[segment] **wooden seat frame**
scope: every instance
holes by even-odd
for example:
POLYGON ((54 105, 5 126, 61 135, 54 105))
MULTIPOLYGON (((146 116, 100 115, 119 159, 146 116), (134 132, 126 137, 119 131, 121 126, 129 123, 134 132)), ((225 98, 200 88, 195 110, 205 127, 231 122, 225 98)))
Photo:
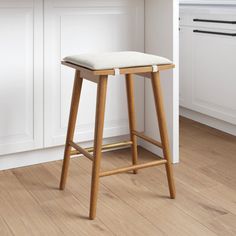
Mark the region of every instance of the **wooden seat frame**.
POLYGON ((174 68, 174 64, 162 65, 158 65, 158 72, 153 72, 153 67, 149 66, 125 68, 119 70, 120 74, 124 74, 126 78, 126 85, 128 105, 129 122, 130 132, 130 141, 126 141, 118 143, 114 143, 106 145, 102 145, 104 122, 105 107, 108 75, 115 75, 115 69, 103 70, 93 70, 76 65, 68 62, 62 61, 62 64, 70 67, 76 70, 75 74, 72 98, 70 112, 67 135, 65 146, 64 158, 61 176, 60 188, 62 191, 65 187, 67 177, 70 158, 73 155, 82 154, 93 162, 90 202, 90 211, 89 218, 94 219, 96 215, 97 202, 99 183, 99 178, 105 176, 126 172, 132 170, 134 174, 139 169, 165 164, 170 195, 173 200, 176 196, 171 162, 166 123, 164 111, 162 94, 160 80, 160 71, 174 68), (154 96, 156 111, 159 127, 161 142, 159 142, 151 138, 136 130, 136 126, 134 102, 133 74, 139 75, 151 79, 154 96), (94 147, 87 148, 83 148, 73 141, 74 134, 82 86, 83 79, 86 79, 95 83, 97 83, 97 92, 96 115, 95 126, 94 147), (132 152, 132 164, 133 165, 108 171, 100 172, 101 155, 102 151, 125 146, 131 146, 132 152), (145 140, 162 149, 164 158, 162 159, 142 164, 138 164, 137 144, 137 137, 145 140))

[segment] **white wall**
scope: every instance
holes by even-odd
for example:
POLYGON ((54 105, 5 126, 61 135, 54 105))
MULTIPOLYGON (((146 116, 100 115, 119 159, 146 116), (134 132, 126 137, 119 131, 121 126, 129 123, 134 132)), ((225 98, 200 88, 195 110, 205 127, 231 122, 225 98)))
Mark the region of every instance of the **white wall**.
MULTIPOLYGON (((145 0, 145 50, 147 53, 151 53, 166 57, 172 60, 177 65, 175 70, 161 73, 161 78, 165 103, 165 108, 167 119, 171 152, 173 157, 173 162, 175 163, 179 161, 179 99, 178 62, 178 44, 179 46, 178 37, 178 28, 179 8, 178 1, 172 0, 145 0)), ((159 140, 159 132, 157 126, 157 121, 151 85, 150 81, 146 80, 145 87, 145 134, 159 140)), ((158 155, 162 155, 161 150, 145 142, 141 145, 158 155)))

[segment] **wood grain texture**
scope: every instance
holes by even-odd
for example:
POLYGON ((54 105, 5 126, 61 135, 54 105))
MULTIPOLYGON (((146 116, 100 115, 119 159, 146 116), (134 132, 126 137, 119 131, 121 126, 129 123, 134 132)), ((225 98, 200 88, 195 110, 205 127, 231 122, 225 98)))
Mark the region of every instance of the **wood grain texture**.
POLYGON ((158 166, 161 165, 166 164, 167 161, 164 159, 159 159, 161 160, 151 161, 147 163, 137 164, 138 165, 133 165, 122 167, 115 169, 107 171, 101 172, 100 172, 99 176, 101 177, 108 176, 116 174, 118 174, 134 170, 142 169, 150 167, 158 166))
MULTIPOLYGON (((85 158, 72 158, 71 162, 66 191, 59 191, 57 185, 61 170, 61 161, 53 162, 0 172, 0 235, 116 235, 136 235, 140 236, 147 235, 155 236, 164 235, 176 236, 203 235, 226 235, 232 236, 236 234, 235 228, 236 214, 236 189, 234 182, 236 174, 232 169, 236 169, 235 157, 236 151, 236 138, 195 122, 182 118, 180 118, 180 141, 181 163, 174 166, 176 185, 178 196, 175 200, 168 199, 168 189, 165 170, 164 166, 139 171, 138 175, 127 173, 100 179, 100 193, 98 199, 98 209, 99 213, 95 221, 89 221, 87 215, 89 203, 91 172, 91 162, 85 158)), ((130 164, 130 148, 104 153, 102 167, 106 169, 115 168, 125 165, 130 164)), ((156 160, 156 156, 143 149, 139 148, 139 159, 143 162, 156 160)))
POLYGON ((100 166, 102 154, 103 130, 104 126, 105 110, 106 101, 107 85, 108 75, 103 75, 105 76, 100 76, 99 81, 97 88, 97 96, 96 109, 95 124, 94 145, 94 152, 93 156, 94 156, 92 168, 91 192, 90 197, 90 212, 89 217, 92 221, 96 216, 96 211, 98 194, 99 184, 99 180, 100 166))
POLYGON ((176 196, 176 193, 173 174, 172 166, 171 162, 170 149, 169 144, 167 127, 165 114, 163 98, 161 86, 160 75, 159 71, 154 73, 152 73, 152 77, 151 79, 154 97, 157 119, 158 121, 160 134, 163 153, 164 157, 167 161, 166 165, 165 163, 170 194, 170 196, 173 200, 176 196))
POLYGON ((64 157, 62 169, 60 184, 60 189, 62 190, 65 188, 69 165, 70 157, 71 150, 70 141, 73 141, 74 133, 76 125, 77 116, 79 105, 80 97, 82 88, 83 78, 80 77, 80 72, 76 69, 75 75, 73 89, 71 103, 69 119, 68 124, 67 134, 65 148, 64 153, 64 157))
MULTIPOLYGON (((134 130, 136 130, 136 122, 135 105, 134 88, 133 75, 131 74, 127 74, 126 77, 126 86, 127 98, 128 110, 129 124, 130 134, 130 138, 132 142, 132 148, 131 146, 132 154, 132 164, 134 165, 138 164, 138 160, 137 143, 137 138, 133 133, 134 130)), ((137 174, 137 170, 133 170, 133 174, 137 174)))

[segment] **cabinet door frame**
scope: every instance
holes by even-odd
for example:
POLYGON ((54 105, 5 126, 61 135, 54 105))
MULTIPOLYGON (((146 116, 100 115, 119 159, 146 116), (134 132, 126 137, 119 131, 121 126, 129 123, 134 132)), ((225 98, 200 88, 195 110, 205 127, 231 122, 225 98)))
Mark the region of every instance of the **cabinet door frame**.
MULTIPOLYGON (((32 77, 32 82, 30 82, 30 87, 28 91, 32 92, 32 97, 28 97, 29 104, 27 104, 26 112, 30 112, 28 116, 30 120, 30 123, 28 128, 25 127, 24 133, 20 134, 14 134, 8 135, 4 137, 3 133, 2 143, 0 143, 0 155, 2 155, 43 148, 43 0, 29 0, 24 2, 8 1, 0 2, 0 10, 8 11, 12 11, 12 14, 17 11, 21 12, 25 10, 26 13, 25 20, 26 27, 31 27, 30 32, 25 32, 27 34, 32 32, 32 35, 28 35, 27 41, 32 39, 32 51, 28 52, 33 54, 32 57, 33 63, 31 60, 32 66, 33 67, 29 69, 32 77)), ((15 62, 13 57, 11 67, 13 71, 14 69, 15 62)), ((14 97, 9 98, 5 98, 14 100, 14 97)), ((16 124, 20 126, 20 123, 16 124)), ((14 87, 14 83, 12 86, 14 87)))

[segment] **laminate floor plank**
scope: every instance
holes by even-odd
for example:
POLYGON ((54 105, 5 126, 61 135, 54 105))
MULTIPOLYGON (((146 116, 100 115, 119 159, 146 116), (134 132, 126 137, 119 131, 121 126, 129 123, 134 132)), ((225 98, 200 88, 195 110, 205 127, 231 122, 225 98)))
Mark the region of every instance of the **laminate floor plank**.
POLYGON ((78 231, 82 235, 111 235, 111 232, 104 225, 101 221, 93 222, 89 221, 85 216, 85 212, 88 209, 82 205, 81 202, 76 199, 70 191, 60 191, 58 188, 58 179, 52 174, 50 169, 48 169, 43 165, 35 165, 35 166, 13 170, 14 173, 28 192, 30 193, 44 212, 50 219, 50 221, 57 225, 61 232, 66 235, 77 235, 78 231))
MULTIPOLYGON (((236 154, 236 137, 224 133, 187 119, 180 118, 180 164, 174 165, 174 172, 177 194, 176 200, 170 199, 164 165, 141 170, 135 176, 132 172, 101 178, 96 221, 88 221, 90 193, 91 175, 92 166, 90 161, 83 157, 71 159, 67 185, 64 191, 58 190, 62 161, 53 162, 5 171, 0 171, 0 235, 71 235, 86 236, 101 235, 110 236, 114 235, 123 236, 143 235, 158 236, 166 235, 170 236, 201 235, 231 236, 236 235, 236 164, 235 160, 236 154)), ((103 171, 131 164, 131 153, 129 148, 105 153, 102 159, 102 165, 103 171)), ((158 157, 139 147, 139 163, 154 160, 158 157)))
MULTIPOLYGON (((176 180, 176 184, 178 192, 177 199, 173 200, 169 199, 168 189, 166 183, 166 176, 164 171, 160 171, 161 167, 157 167, 144 170, 140 170, 138 175, 126 174, 119 176, 114 176, 114 180, 112 181, 108 178, 103 180, 105 186, 110 186, 110 191, 113 191, 118 194, 134 208, 155 224, 158 220, 154 217, 159 214, 158 223, 158 227, 170 236, 175 232, 175 235, 216 235, 213 229, 209 230, 209 225, 205 224, 206 220, 219 216, 227 214, 229 212, 223 208, 218 206, 217 204, 206 199, 197 192, 187 188, 180 182, 176 180), (179 228, 178 225, 182 225, 186 223, 186 228, 179 228), (174 221, 176 224, 169 224, 174 221), (148 198, 149 201, 143 200, 148 198)), ((126 158, 127 156, 126 151, 122 151, 125 153, 122 158, 115 155, 110 156, 108 162, 117 165, 127 164, 130 161, 126 158)), ((141 160, 143 162, 145 158, 144 156, 141 160)), ((146 151, 140 150, 142 153, 146 151)))
POLYGON ((3 236, 8 236, 13 235, 13 234, 5 221, 1 216, 0 218, 0 235, 3 236))
MULTIPOLYGON (((97 219, 101 220, 115 235, 164 235, 163 232, 153 225, 146 219, 128 205, 126 204, 118 197, 101 184, 100 187, 98 202, 98 210, 97 219), (130 220, 132 217, 134 220, 131 225, 130 220), (143 227, 144 224, 148 227, 143 227)), ((72 159, 73 164, 70 167, 70 175, 68 179, 67 188, 73 195, 87 207, 87 211, 83 217, 87 218, 89 210, 89 201, 91 178, 91 162, 84 158, 72 159)), ((61 169, 61 165, 54 165, 54 169, 47 167, 54 172, 57 177, 61 169)))
POLYGON ((4 171, 4 174, 0 175, 0 196, 1 216, 5 221, 13 234, 16 235, 57 235, 62 232, 58 229, 56 225, 51 223, 49 218, 43 211, 31 195, 21 184, 16 177, 11 171, 4 171))
POLYGON ((210 223, 216 232, 217 230, 218 235, 231 236, 235 236, 236 234, 236 229, 235 225, 236 219, 236 215, 232 214, 225 214, 227 215, 220 216, 210 220, 209 223, 209 225, 210 223))

